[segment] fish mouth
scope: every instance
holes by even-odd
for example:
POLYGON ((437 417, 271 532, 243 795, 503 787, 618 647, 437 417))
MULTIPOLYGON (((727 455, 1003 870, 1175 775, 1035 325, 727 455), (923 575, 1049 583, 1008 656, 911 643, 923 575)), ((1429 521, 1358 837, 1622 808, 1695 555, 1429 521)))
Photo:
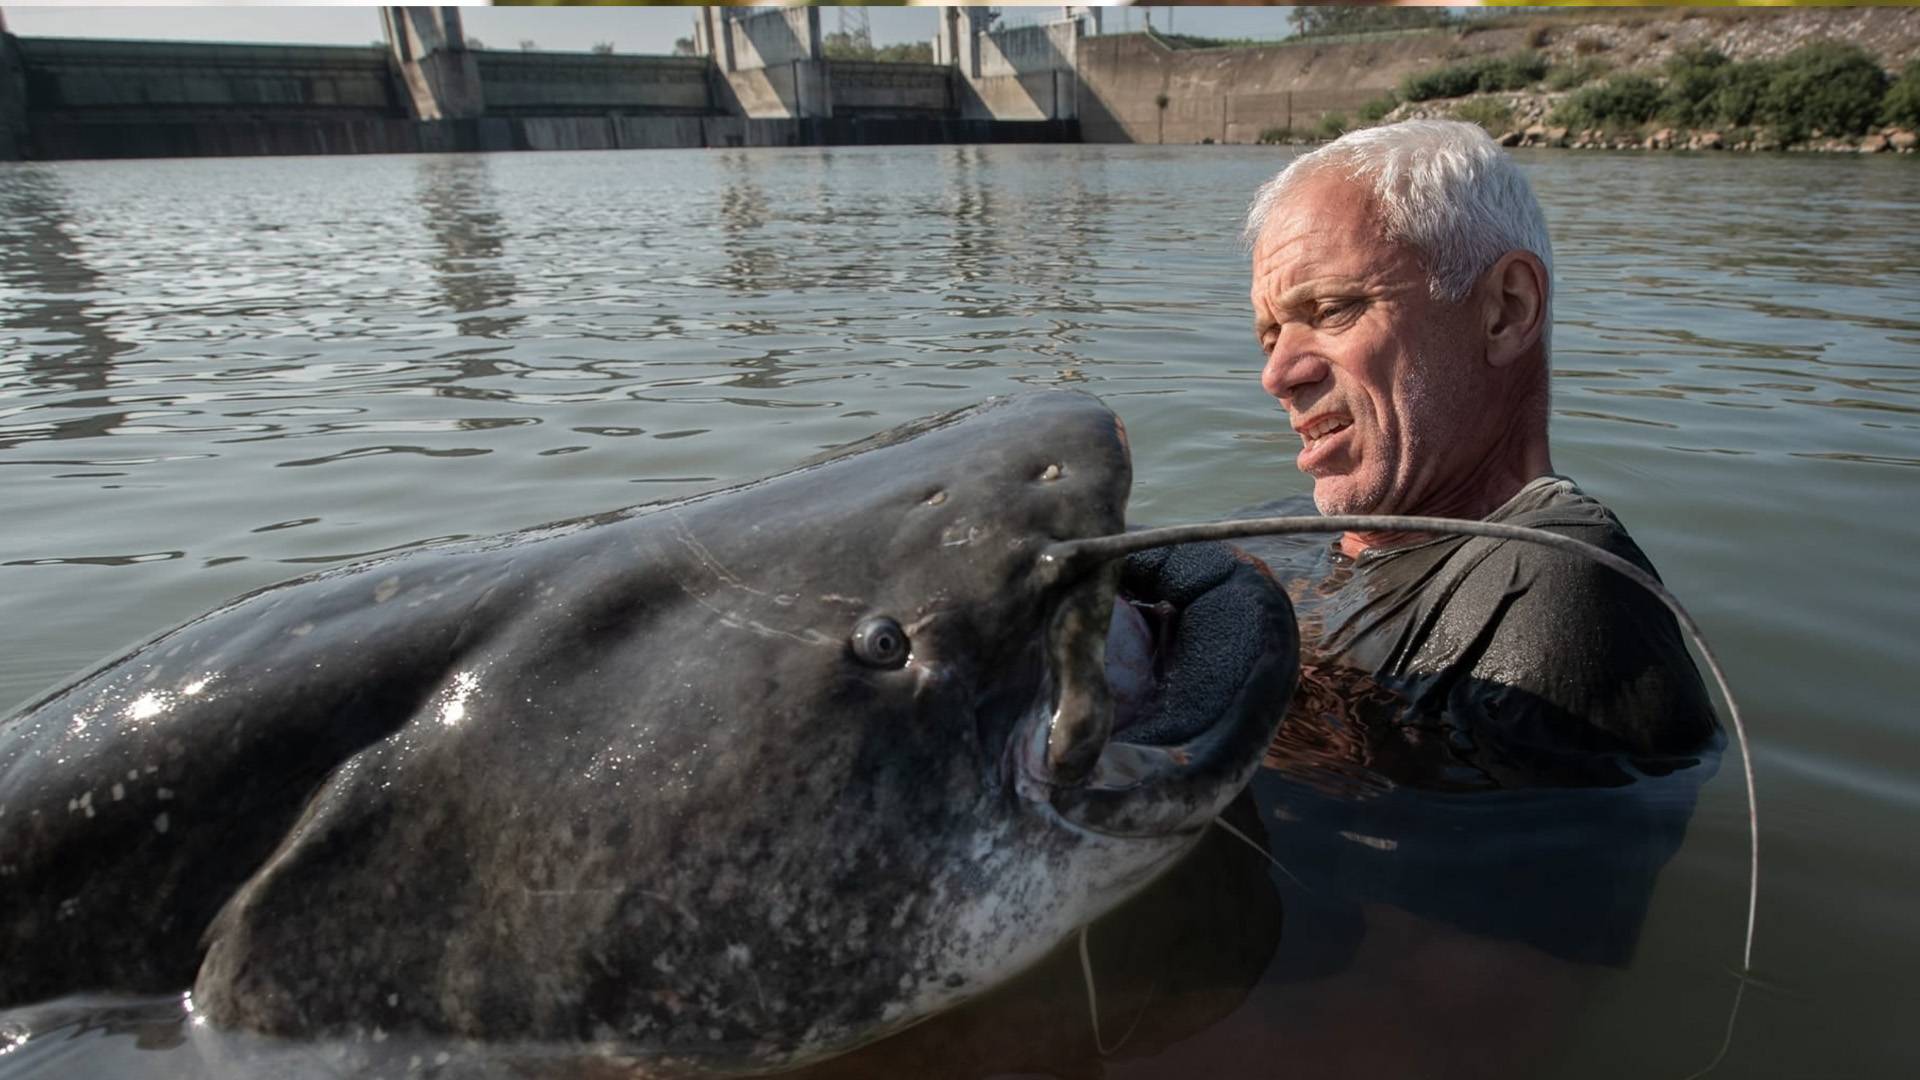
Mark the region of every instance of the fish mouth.
POLYGON ((1015 741, 1015 785, 1023 795, 1079 829, 1116 836, 1157 837, 1203 827, 1238 793, 1256 770, 1283 716, 1298 672, 1298 632, 1288 598, 1263 563, 1225 544, 1198 544, 1149 550, 1106 565, 1074 585, 1057 607, 1048 632, 1047 680, 1041 700, 1015 741))

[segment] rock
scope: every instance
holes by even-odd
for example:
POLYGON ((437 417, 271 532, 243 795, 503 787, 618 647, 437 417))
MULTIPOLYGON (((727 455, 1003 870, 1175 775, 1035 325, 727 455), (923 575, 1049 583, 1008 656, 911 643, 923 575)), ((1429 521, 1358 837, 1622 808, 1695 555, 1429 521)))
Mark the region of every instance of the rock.
POLYGON ((1512 147, 1520 145, 1522 138, 1521 132, 1515 130, 1511 130, 1499 136, 1498 143, 1504 147, 1512 147))
POLYGON ((1719 150, 1724 148, 1724 140, 1722 134, 1713 130, 1696 134, 1690 143, 1693 148, 1707 150, 1719 150))
POLYGON ((1887 137, 1890 146, 1893 150, 1903 152, 1912 152, 1920 143, 1920 137, 1913 131, 1897 130, 1887 137))
POLYGON ((1867 154, 1883 152, 1889 149, 1889 140, 1887 136, 1875 134, 1863 138, 1859 146, 1859 152, 1867 154))
POLYGON ((1549 146, 1562 147, 1567 146, 1569 135, 1569 128, 1562 126, 1546 128, 1545 138, 1549 146))
POLYGON ((1545 137, 1547 130, 1545 126, 1541 124, 1535 123, 1525 129, 1524 134, 1527 141, 1531 144, 1539 141, 1545 137))
POLYGON ((1646 145, 1647 149, 1670 149, 1674 142, 1674 131, 1669 128, 1662 128, 1648 138, 1646 145))

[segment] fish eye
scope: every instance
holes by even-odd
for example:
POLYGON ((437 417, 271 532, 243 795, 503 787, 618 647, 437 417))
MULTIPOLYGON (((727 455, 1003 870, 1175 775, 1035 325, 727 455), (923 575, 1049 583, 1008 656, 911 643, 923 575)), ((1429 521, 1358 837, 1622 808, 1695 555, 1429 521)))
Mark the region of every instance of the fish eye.
POLYGON ((909 656, 909 643, 905 631, 895 619, 881 614, 862 619, 855 627, 850 638, 850 646, 856 659, 868 666, 878 668, 898 668, 904 665, 909 656))

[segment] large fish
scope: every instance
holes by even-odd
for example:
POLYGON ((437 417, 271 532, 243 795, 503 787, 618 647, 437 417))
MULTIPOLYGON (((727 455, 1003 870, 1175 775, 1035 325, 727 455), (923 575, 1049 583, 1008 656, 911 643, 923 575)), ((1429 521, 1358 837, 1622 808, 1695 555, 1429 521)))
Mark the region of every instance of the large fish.
POLYGON ((375 1043, 394 1037, 448 1037, 645 1064, 652 1071, 759 1071, 818 1060, 938 1013, 1008 979, 1161 874, 1189 850, 1256 769, 1291 692, 1298 654, 1290 606, 1263 569, 1216 544, 1155 553, 1121 562, 1048 557, 1052 544, 1122 532, 1131 471, 1123 429, 1095 398, 1059 392, 1009 398, 893 431, 778 477, 692 498, 347 567, 258 591, 155 639, 30 706, 0 727, 0 1006, 93 991, 190 992, 193 1011, 218 1029, 375 1043))

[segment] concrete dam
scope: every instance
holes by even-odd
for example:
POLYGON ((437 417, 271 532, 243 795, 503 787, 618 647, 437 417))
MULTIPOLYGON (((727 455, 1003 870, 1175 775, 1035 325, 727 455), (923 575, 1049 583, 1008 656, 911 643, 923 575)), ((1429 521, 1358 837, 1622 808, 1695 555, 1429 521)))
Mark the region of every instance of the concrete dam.
MULTIPOLYGON (((825 59, 817 9, 698 9, 697 56, 502 51, 468 48, 457 8, 384 8, 385 46, 349 47, 26 38, 0 32, 0 160, 135 157, 955 142, 1078 141, 1078 130, 1059 73, 1040 72, 1049 95, 1045 108, 1020 99, 1022 73, 996 70, 973 43, 946 45, 944 63, 890 63, 825 59)), ((943 19, 943 32, 970 33, 981 19, 943 19)), ((1053 33, 1072 37, 1074 23, 1053 33)), ((1052 62, 1067 64, 1070 47, 1052 62)))
POLYGON ((938 8, 932 63, 853 61, 826 57, 818 9, 693 8, 695 56, 671 56, 470 49, 456 8, 381 8, 386 44, 358 47, 22 38, 0 31, 0 160, 73 158, 1024 141, 1247 143, 1270 129, 1308 129, 1328 112, 1348 112, 1391 89, 1406 72, 1467 53, 1500 52, 1523 44, 1520 29, 1460 35, 1442 32, 1380 35, 1366 41, 1281 43, 1223 48, 1183 47, 1152 32, 1103 33, 1100 8, 1072 8, 1072 18, 1000 29, 989 8, 938 8))

